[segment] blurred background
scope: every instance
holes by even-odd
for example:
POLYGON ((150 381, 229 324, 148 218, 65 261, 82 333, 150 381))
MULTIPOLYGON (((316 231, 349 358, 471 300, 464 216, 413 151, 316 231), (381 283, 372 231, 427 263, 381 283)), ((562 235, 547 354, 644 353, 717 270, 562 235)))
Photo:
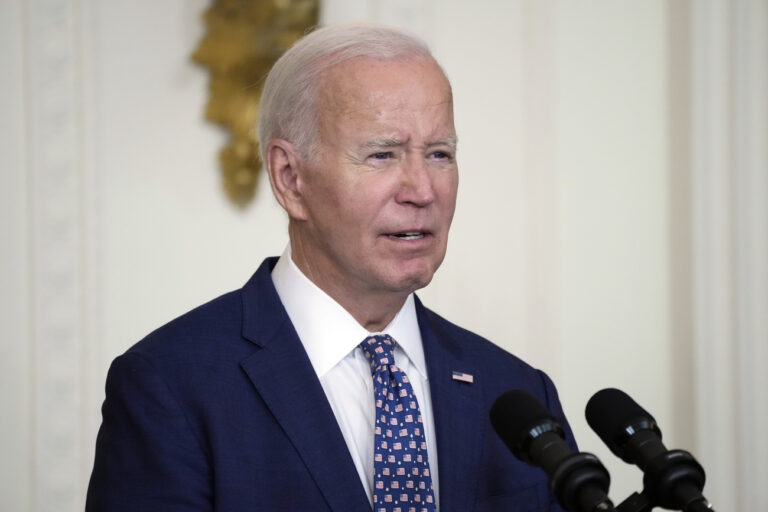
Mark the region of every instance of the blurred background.
MULTIPOLYGON (((320 0, 320 23, 368 19, 408 29, 424 37, 452 80, 459 137, 459 199, 447 258, 432 284, 419 294, 428 306, 457 323, 483 335, 546 371, 555 381, 582 450, 597 453, 613 475, 612 496, 617 503, 641 486, 641 473, 614 458, 587 426, 582 411, 591 394, 604 387, 620 387, 656 416, 668 447, 690 449, 709 473, 705 493, 721 511, 768 510, 768 373, 768 3, 764 0, 473 0, 320 0)), ((261 175, 254 201, 245 209, 231 204, 222 187, 217 157, 227 133, 204 120, 209 75, 190 59, 204 33, 203 15, 209 0, 0 0, 0 483, 0 511, 82 511, 109 362, 156 327, 197 305, 245 283, 265 256, 280 254, 287 242, 286 219, 261 175)))

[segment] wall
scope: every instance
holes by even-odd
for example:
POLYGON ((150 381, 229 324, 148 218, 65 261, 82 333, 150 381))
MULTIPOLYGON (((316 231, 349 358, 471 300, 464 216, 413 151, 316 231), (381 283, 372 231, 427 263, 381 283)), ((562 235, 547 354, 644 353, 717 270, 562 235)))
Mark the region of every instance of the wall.
MULTIPOLYGON (((431 286, 420 293, 425 302, 447 317, 486 336, 546 370, 559 385, 562 400, 583 449, 597 453, 612 472, 612 496, 618 500, 640 487, 639 472, 614 459, 584 423, 582 410, 590 395, 606 385, 625 389, 657 416, 669 445, 699 452, 710 476, 708 496, 725 508, 758 510, 766 507, 756 491, 767 466, 753 460, 745 445, 719 442, 734 426, 726 421, 704 426, 707 415, 729 414, 751 434, 768 420, 762 409, 749 410, 749 403, 768 403, 757 375, 768 361, 765 348, 768 280, 760 262, 767 249, 765 136, 768 111, 759 91, 765 81, 765 3, 735 2, 737 16, 721 16, 725 2, 593 1, 586 6, 557 1, 467 2, 456 0, 324 0, 322 20, 374 19, 416 31, 427 39, 453 82, 460 143, 460 196, 447 259, 431 286), (732 73, 736 94, 692 87, 732 73), (701 167, 708 150, 738 156, 708 173, 701 167), (727 290, 736 290, 739 306, 724 313, 711 299, 727 290), (749 127, 749 145, 721 147, 732 136, 728 126, 749 127), (704 337, 708 319, 741 326, 704 337), (722 196, 706 196, 720 180, 737 184, 722 196), (724 240, 749 241, 718 259, 724 240), (706 239, 711 216, 726 224, 706 239), (712 64, 707 57, 724 46, 731 49, 712 64), (754 111, 735 100, 747 93, 754 111), (721 386, 742 374, 737 387, 721 386), (716 122, 720 112, 733 124, 716 122), (736 476, 747 482, 735 491, 736 476), (718 354, 732 362, 718 366, 718 354)), ((287 242, 285 218, 263 179, 254 206, 242 211, 228 204, 219 186, 215 159, 224 134, 202 120, 207 84, 206 72, 188 60, 202 33, 200 15, 208 1, 6 0, 0 3, 0 61, 6 77, 0 82, 0 236, 2 240, 0 270, 0 452, 0 510, 80 510, 89 474, 106 370, 112 358, 163 322, 245 281, 264 256, 278 254, 287 242)))

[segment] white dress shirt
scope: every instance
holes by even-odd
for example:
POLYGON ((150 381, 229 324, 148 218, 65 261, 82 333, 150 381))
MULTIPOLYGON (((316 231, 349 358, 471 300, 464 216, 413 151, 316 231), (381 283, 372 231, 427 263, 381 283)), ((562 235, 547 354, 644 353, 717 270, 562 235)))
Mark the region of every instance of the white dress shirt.
MULTIPOLYGON (((278 294, 294 326, 325 392, 370 502, 373 504, 373 469, 375 409, 372 377, 369 364, 358 344, 372 334, 363 327, 339 304, 307 278, 291 259, 290 245, 272 270, 272 279, 278 294)), ((423 419, 435 500, 438 496, 438 476, 434 421, 423 347, 415 309, 414 297, 411 293, 401 309, 382 333, 389 334, 397 343, 394 352, 395 362, 408 376, 418 401, 423 419)))

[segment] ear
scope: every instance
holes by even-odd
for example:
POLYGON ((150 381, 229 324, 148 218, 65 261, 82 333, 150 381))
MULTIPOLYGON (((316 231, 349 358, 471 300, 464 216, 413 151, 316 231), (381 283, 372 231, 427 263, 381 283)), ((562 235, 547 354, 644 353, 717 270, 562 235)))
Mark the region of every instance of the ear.
POLYGON ((267 146, 266 153, 267 161, 265 162, 274 196, 292 219, 305 220, 307 213, 302 194, 304 179, 303 173, 306 172, 306 165, 293 144, 285 139, 272 139, 267 146))

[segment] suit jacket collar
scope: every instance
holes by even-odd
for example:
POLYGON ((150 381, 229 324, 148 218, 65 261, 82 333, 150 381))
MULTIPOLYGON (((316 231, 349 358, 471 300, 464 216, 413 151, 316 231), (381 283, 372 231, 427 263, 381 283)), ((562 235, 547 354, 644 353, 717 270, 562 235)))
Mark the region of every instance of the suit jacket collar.
POLYGON ((243 306, 243 336, 262 348, 241 362, 242 367, 260 395, 295 447, 332 511, 370 512, 370 505, 329 403, 301 342, 280 302, 271 280, 271 269, 277 261, 275 257, 265 261, 242 290, 243 306))
POLYGON ((452 334, 446 328, 448 323, 425 308, 417 297, 416 305, 427 364, 437 440, 440 487, 439 503, 441 512, 461 512, 473 509, 476 497, 480 462, 482 454, 483 436, 486 429, 482 422, 487 416, 487 411, 482 410, 482 376, 469 356, 452 334), (472 375, 475 379, 472 384, 452 379, 454 371, 472 375))

